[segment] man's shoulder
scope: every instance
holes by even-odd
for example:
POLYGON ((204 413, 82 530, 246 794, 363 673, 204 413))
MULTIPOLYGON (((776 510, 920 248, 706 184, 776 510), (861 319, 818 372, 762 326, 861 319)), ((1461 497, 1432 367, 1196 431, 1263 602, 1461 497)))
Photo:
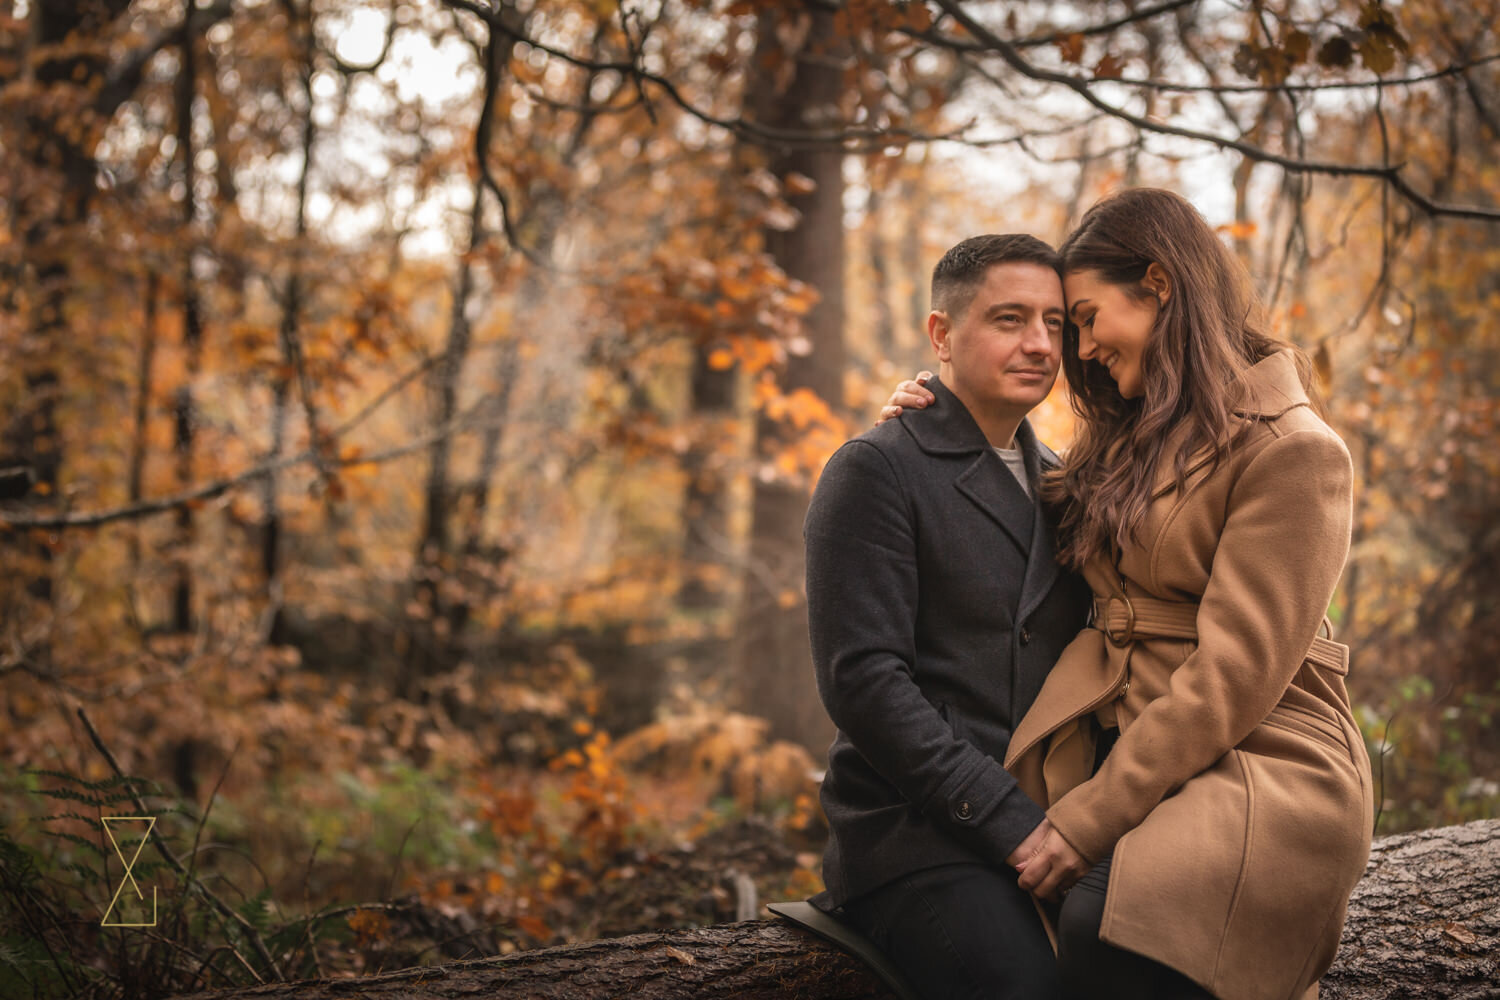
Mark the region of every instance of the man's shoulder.
POLYGON ((831 493, 847 497, 891 490, 903 493, 923 479, 921 468, 930 459, 901 422, 908 418, 904 416, 883 422, 846 441, 827 461, 819 478, 816 496, 826 496, 831 493))
POLYGON ((904 416, 888 419, 849 439, 846 444, 867 444, 884 453, 918 450, 908 428, 901 422, 911 418, 904 416))
POLYGON ((907 468, 932 460, 905 422, 920 419, 920 410, 895 418, 889 419, 849 439, 834 456, 841 461, 877 461, 892 467, 907 468))

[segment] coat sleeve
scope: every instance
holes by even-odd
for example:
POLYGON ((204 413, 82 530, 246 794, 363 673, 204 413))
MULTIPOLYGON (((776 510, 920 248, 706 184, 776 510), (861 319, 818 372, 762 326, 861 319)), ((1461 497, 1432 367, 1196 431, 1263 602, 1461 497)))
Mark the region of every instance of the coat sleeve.
POLYGON ((894 468, 874 444, 856 439, 846 444, 827 464, 810 506, 805 525, 808 604, 812 652, 820 695, 830 717, 874 770, 939 829, 985 859, 999 865, 1044 818, 1041 808, 1022 792, 1000 762, 959 738, 924 695, 916 679, 917 650, 915 641, 919 580, 913 515, 894 468))
POLYGON ((1349 547, 1352 516, 1352 465, 1343 443, 1327 429, 1307 429, 1274 439, 1248 462, 1229 493, 1226 518, 1197 615, 1198 645, 1172 674, 1167 691, 1149 703, 1121 735, 1097 774, 1058 800, 1047 812, 1054 826, 1088 860, 1099 861, 1163 799, 1245 739, 1278 703, 1303 663, 1338 583, 1349 547))

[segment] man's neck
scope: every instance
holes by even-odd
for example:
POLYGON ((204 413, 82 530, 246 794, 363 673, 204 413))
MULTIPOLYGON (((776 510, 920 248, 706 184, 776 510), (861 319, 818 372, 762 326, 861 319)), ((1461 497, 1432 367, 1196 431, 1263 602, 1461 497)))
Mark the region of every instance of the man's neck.
POLYGON ((963 403, 991 446, 1007 450, 1017 447, 1016 432, 1025 415, 1001 414, 989 412, 969 398, 953 381, 951 365, 943 364, 939 371, 939 376, 945 386, 963 403))

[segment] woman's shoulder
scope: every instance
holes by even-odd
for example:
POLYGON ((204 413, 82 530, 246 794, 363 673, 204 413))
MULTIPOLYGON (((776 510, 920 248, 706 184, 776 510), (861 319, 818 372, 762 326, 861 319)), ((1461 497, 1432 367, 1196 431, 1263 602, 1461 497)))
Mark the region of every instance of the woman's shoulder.
MULTIPOLYGON (((1294 435, 1309 435, 1327 440, 1324 445, 1346 450, 1340 437, 1315 409, 1298 368, 1293 350, 1286 349, 1264 358, 1245 372, 1237 388, 1233 410, 1236 417, 1245 423, 1245 444, 1266 446, 1278 439, 1294 435)), ((1313 448, 1317 443, 1309 442, 1313 448)))

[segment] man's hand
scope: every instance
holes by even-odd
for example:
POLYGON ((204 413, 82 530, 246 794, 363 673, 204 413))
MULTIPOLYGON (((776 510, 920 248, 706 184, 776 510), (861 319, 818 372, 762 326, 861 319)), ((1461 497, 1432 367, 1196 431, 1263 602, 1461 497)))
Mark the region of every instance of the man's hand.
POLYGON ((930 372, 924 371, 917 374, 913 380, 900 381, 885 405, 881 409, 877 424, 893 417, 899 416, 904 408, 922 409, 935 400, 935 395, 923 384, 933 376, 930 372))
POLYGON ((1047 833, 1051 828, 1050 823, 1045 819, 1024 839, 1006 859, 1006 864, 1019 871, 1023 870, 1025 862, 1035 855, 1041 847, 1047 833))
POLYGON ((1055 899, 1072 886, 1091 868, 1090 863, 1069 844, 1046 819, 1006 861, 1020 872, 1018 884, 1023 889, 1043 899, 1055 899), (1040 833, 1040 843, 1029 855, 1017 858, 1040 833))

